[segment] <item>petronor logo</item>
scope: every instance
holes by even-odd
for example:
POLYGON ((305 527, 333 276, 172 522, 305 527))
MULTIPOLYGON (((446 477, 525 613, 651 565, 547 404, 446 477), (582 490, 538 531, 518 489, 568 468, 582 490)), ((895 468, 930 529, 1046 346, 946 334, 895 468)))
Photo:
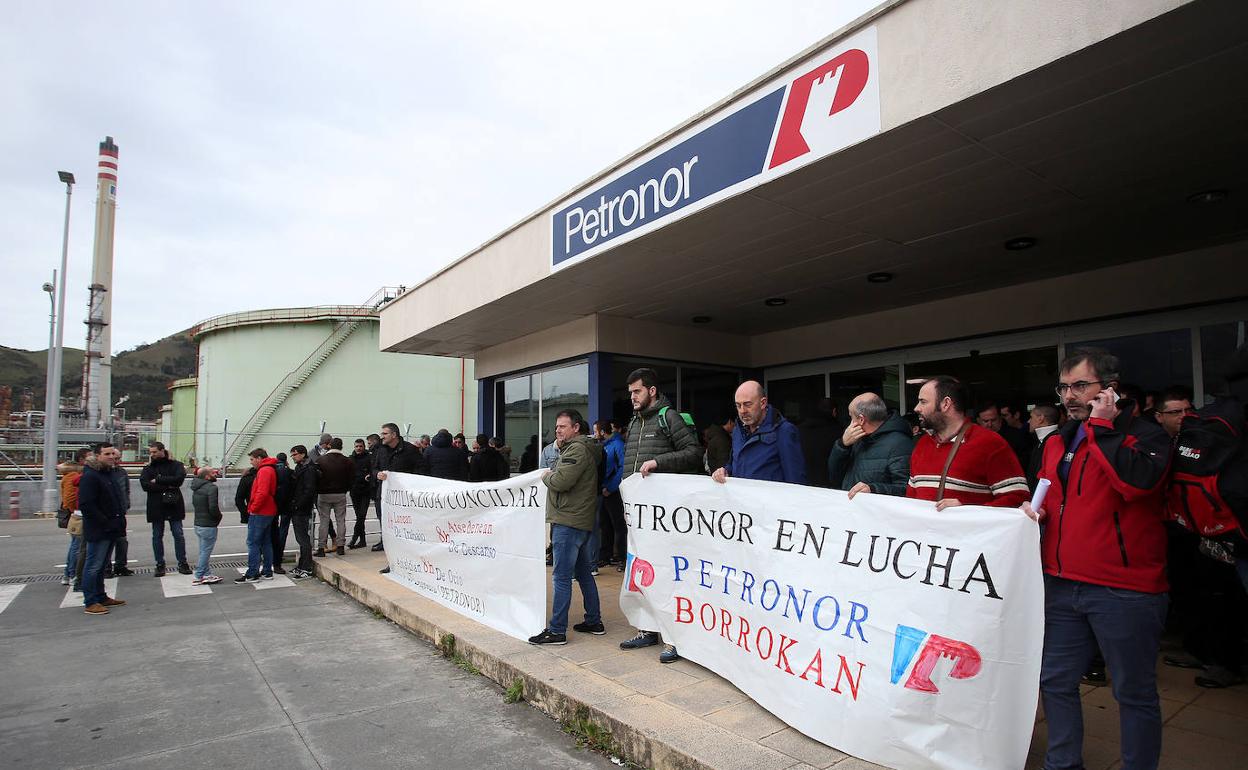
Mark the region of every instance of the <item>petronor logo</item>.
POLYGON ((629 553, 627 557, 626 569, 627 579, 627 587, 629 591, 641 593, 643 588, 648 587, 654 582, 655 572, 652 564, 629 553))
POLYGON ((852 105, 865 89, 870 71, 870 59, 865 51, 855 48, 840 54, 794 80, 791 85, 769 166, 774 168, 810 151, 810 134, 820 134, 821 123, 852 105))
POLYGON ((929 633, 923 630, 899 624, 896 631, 890 678, 890 683, 896 685, 909 670, 904 686, 906 688, 939 695, 939 690, 931 677, 938 661, 943 658, 953 661, 953 665, 947 676, 952 679, 968 679, 977 675, 982 667, 981 657, 977 650, 968 643, 929 633))

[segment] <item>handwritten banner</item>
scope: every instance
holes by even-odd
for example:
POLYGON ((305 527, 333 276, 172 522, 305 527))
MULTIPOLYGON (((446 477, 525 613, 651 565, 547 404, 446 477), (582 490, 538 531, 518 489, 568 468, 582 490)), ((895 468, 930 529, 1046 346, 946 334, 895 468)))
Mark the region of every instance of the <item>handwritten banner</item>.
POLYGON ((450 609, 511 636, 525 640, 545 625, 547 575, 544 562, 545 490, 540 471, 497 482, 475 484, 402 473, 389 473, 382 487, 382 524, 385 547, 391 569, 389 578, 450 609))
POLYGON ((769 711, 809 736, 864 759, 899 769, 1023 767, 1035 719, 1043 629, 1043 587, 1036 524, 1019 511, 967 506, 936 512, 933 504, 881 495, 860 495, 850 502, 844 492, 731 478, 724 486, 705 477, 653 474, 645 479, 635 474, 620 487, 629 524, 629 561, 620 595, 621 608, 636 627, 658 631, 686 657, 725 677, 769 711))

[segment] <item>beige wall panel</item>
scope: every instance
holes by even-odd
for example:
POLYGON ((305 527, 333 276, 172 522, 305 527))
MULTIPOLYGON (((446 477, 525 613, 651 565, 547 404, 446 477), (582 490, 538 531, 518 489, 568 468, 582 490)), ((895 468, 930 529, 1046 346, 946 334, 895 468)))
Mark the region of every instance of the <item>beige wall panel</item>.
POLYGON ((521 337, 503 344, 483 349, 475 355, 475 377, 480 379, 531 367, 546 365, 552 362, 590 353, 596 350, 596 320, 594 316, 587 316, 543 331, 521 337))
POLYGON ((1235 244, 1149 260, 978 293, 752 337, 753 366, 767 366, 1008 331, 1243 297, 1248 293, 1248 241, 1235 244))
POLYGON ((1190 0, 934 0, 908 0, 878 19, 882 131, 887 131, 972 96, 1183 5, 1190 0))
POLYGON ((598 316, 598 350, 612 353, 701 363, 740 366, 748 365, 750 350, 749 338, 745 336, 611 316, 598 316))

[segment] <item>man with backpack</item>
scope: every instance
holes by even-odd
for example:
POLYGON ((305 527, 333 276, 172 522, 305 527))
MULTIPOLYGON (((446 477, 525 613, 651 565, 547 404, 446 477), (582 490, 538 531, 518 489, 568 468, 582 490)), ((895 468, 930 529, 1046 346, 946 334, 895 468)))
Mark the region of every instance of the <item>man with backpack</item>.
MULTIPOLYGON (((652 472, 675 473, 698 473, 704 469, 704 451, 690 422, 673 408, 667 397, 658 391, 659 378, 654 369, 641 367, 629 373, 626 381, 630 399, 634 412, 628 428, 625 446, 622 480, 638 472, 643 478, 652 472)), ((639 630, 633 638, 620 643, 620 648, 628 650, 652 646, 659 643, 658 631, 639 630)), ((666 645, 659 658, 662 663, 670 663, 680 659, 673 645, 666 645)))
POLYGON ((1122 767, 1127 768, 1156 768, 1160 757, 1162 720, 1156 678, 1156 663, 1167 610, 1166 535, 1163 525, 1163 487, 1170 453, 1169 438, 1154 420, 1134 417, 1135 404, 1116 395, 1120 376, 1119 359, 1102 349, 1091 348, 1076 350, 1060 364, 1057 392, 1071 419, 1046 446, 1039 476, 1052 484, 1039 512, 1025 502, 1022 509, 1045 524, 1041 540, 1045 587, 1045 629, 1040 686, 1049 735, 1045 767, 1082 768, 1083 722, 1080 682, 1099 646, 1106 662, 1120 716, 1122 767))

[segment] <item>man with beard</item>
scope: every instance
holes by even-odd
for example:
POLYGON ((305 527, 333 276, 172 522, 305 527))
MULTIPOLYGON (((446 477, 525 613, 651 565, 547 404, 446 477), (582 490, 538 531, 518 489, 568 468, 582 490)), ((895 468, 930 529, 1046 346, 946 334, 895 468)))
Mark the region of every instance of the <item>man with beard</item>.
POLYGON ((911 455, 907 497, 936 502, 937 511, 963 504, 1018 508, 1028 497, 1028 487, 1021 465, 1010 446, 998 433, 975 424, 967 415, 968 391, 962 382, 951 376, 937 376, 926 381, 920 389, 915 410, 926 433, 920 437, 911 455))

